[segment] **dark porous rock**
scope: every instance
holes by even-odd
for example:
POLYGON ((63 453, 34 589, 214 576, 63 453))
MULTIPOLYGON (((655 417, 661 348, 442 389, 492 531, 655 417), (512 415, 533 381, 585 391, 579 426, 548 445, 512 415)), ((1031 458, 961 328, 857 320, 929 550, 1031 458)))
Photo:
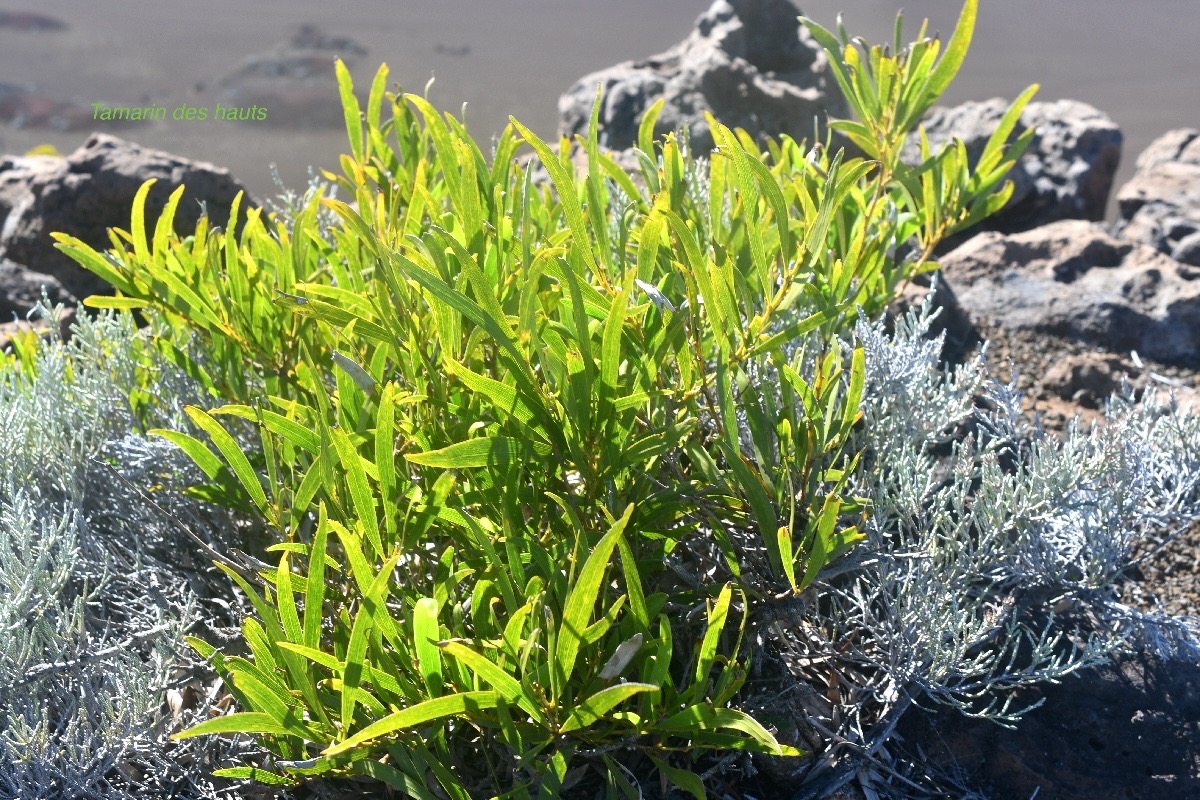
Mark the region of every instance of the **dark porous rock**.
POLYGON ((656 135, 689 127, 693 152, 702 155, 713 148, 713 139, 704 115, 707 110, 726 126, 743 128, 757 136, 789 135, 798 140, 813 135, 814 117, 845 116, 844 102, 828 71, 825 53, 798 22, 801 11, 791 0, 717 0, 698 20, 694 31, 681 43, 659 55, 642 60, 625 62, 579 79, 559 100, 560 128, 568 137, 587 132, 598 83, 603 88, 599 140, 603 146, 617 151, 635 145, 641 117, 654 102, 663 97, 666 103, 657 121, 656 135))
POLYGON ((56 305, 73 306, 78 305, 78 299, 65 289, 57 279, 49 275, 33 271, 7 259, 0 259, 0 321, 7 322, 15 318, 24 319, 37 303, 41 301, 43 290, 52 306, 56 305))
POLYGON ((1188 367, 1200 365, 1200 272, 1145 246, 1113 239, 1099 224, 1069 219, 1011 236, 989 231, 979 235, 940 259, 944 271, 955 284, 959 301, 974 320, 985 320, 1011 330, 1058 336, 1083 342, 1115 352, 1137 351, 1141 355, 1162 363, 1188 367))
POLYGON ((1118 191, 1117 198, 1120 218, 1119 229, 1124 238, 1145 243, 1165 253, 1179 253, 1178 259, 1194 265, 1197 261, 1197 242, 1194 236, 1200 232, 1200 130, 1181 129, 1167 133, 1151 144, 1137 159, 1135 176, 1118 191))
POLYGON ((0 255, 29 269, 55 278, 64 290, 78 298, 112 291, 106 284, 55 247, 51 232, 66 232, 103 251, 112 245, 107 232, 111 226, 129 230, 133 199, 140 186, 151 177, 157 179, 147 197, 147 228, 151 231, 170 194, 181 184, 187 187, 175 214, 175 232, 182 236, 193 231, 204 206, 213 225, 226 226, 235 195, 244 189, 227 170, 205 162, 193 161, 142 146, 105 134, 93 133, 83 146, 67 157, 10 157, 0 161, 0 212, 5 218, 0 234, 0 255))
MULTIPOLYGON (((904 750, 931 770, 940 770, 995 798, 1074 800, 1110 798, 1125 800, 1160 800, 1200 798, 1200 663, 1153 652, 1139 641, 1133 653, 1118 656, 1111 664, 1073 676, 1039 691, 1045 704, 1028 713, 1012 731, 986 720, 970 718, 955 710, 914 711, 905 716, 899 728, 904 750)), ((1040 699, 1028 690, 1018 697, 1018 705, 1040 699)))
MULTIPOLYGON (((1012 134, 1013 140, 1029 127, 1037 130, 1027 150, 1006 179, 1013 180, 1014 192, 1005 208, 982 224, 981 229, 1013 233, 1064 219, 1103 220, 1115 173, 1119 165, 1123 136, 1118 126, 1108 115, 1085 103, 1066 99, 1053 102, 1029 102, 1012 134)), ((976 163, 1011 102, 997 98, 992 100, 932 109, 923 122, 932 150, 936 151, 955 136, 963 140, 972 166, 976 163)), ((903 158, 909 163, 920 162, 919 136, 915 133, 907 144, 903 158)))
POLYGON ((1172 258, 1184 264, 1200 267, 1200 229, 1181 238, 1174 246, 1171 253, 1172 258))

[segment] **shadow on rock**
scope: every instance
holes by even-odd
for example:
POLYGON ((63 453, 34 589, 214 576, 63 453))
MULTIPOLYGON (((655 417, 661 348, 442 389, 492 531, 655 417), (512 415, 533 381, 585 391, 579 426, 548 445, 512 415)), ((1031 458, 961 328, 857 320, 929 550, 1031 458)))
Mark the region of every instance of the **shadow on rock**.
POLYGON ((1069 679, 1044 691, 1045 704, 1028 715, 1014 731, 963 716, 956 711, 911 712, 899 726, 910 755, 924 754, 926 763, 949 772, 966 771, 976 785, 996 800, 1027 800, 1036 794, 1043 800, 1153 800, 1200 797, 1200 663, 1161 660, 1144 652, 1121 658, 1112 666, 1069 679))

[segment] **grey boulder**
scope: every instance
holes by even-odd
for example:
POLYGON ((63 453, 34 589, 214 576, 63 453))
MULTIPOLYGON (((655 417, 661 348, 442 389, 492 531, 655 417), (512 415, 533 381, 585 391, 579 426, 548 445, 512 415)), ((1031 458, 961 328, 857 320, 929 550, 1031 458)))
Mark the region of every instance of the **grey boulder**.
POLYGON ((60 282, 52 276, 30 270, 8 259, 0 259, 0 322, 8 322, 14 319, 24 319, 41 299, 43 291, 52 306, 58 305, 73 306, 77 305, 78 299, 64 289, 60 282))
POLYGON ((655 130, 657 136, 688 126, 693 152, 702 155, 713 148, 713 139, 704 115, 707 110, 726 126, 743 128, 757 136, 789 135, 798 140, 813 135, 814 118, 846 115, 843 99, 827 69, 826 55, 797 20, 802 11, 790 0, 717 0, 697 21, 694 31, 682 42, 656 57, 622 63, 579 79, 559 100, 560 130, 570 137, 587 132, 598 83, 604 91, 599 121, 599 142, 606 148, 618 150, 634 146, 643 113, 660 97, 666 99, 655 130))
POLYGON ((1180 129, 1169 132, 1152 143, 1137 159, 1135 176, 1117 193, 1120 235, 1130 240, 1144 243, 1162 252, 1174 254, 1177 259, 1194 265, 1200 262, 1200 243, 1196 236, 1200 231, 1200 130, 1180 129))
POLYGON ((981 233, 941 259, 942 269, 955 284, 958 300, 974 320, 984 319, 1008 329, 1058 336, 1091 344, 1114 352, 1127 353, 1132 350, 1154 361, 1188 367, 1200 367, 1200 270, 1179 263, 1147 246, 1115 239, 1098 224, 1070 219, 1012 235, 990 232, 981 233))
MULTIPOLYGON (((1030 102, 1024 110, 1012 138, 1032 127, 1037 131, 1024 155, 1006 178, 1014 182, 1014 192, 1006 207, 982 224, 983 229, 1013 233, 1064 219, 1103 220, 1120 158, 1123 136, 1115 121, 1087 103, 1065 99, 1052 102, 1030 102)), ((973 167, 1011 102, 996 98, 981 102, 969 102, 953 107, 934 107, 922 122, 934 152, 954 137, 962 139, 973 167)), ((919 135, 914 133, 907 144, 903 158, 909 163, 920 162, 919 135)))
MULTIPOLYGON (((182 184, 187 187, 175 214, 174 229, 182 237, 193 231, 204 207, 213 225, 226 226, 234 196, 244 189, 228 171, 205 162, 193 161, 128 142, 110 135, 95 133, 69 157, 10 157, 0 160, 0 213, 5 221, 0 229, 0 256, 56 280, 64 291, 81 299, 91 294, 112 292, 110 287, 55 247, 51 232, 66 232, 103 251, 112 246, 107 232, 111 226, 129 230, 134 196, 146 179, 157 178, 146 199, 147 227, 151 232, 170 194, 182 184)), ((253 203, 246 198, 242 208, 253 203)))

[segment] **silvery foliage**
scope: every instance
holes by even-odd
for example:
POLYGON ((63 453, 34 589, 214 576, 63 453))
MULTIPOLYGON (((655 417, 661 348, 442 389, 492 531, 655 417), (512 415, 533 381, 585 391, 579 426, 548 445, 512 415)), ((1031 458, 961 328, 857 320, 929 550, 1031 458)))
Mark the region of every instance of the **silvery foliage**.
MULTIPOLYGON (((882 749, 902 713, 914 702, 946 705, 1008 725, 1036 705, 1015 705, 1016 690, 1062 678, 1108 660, 1118 649, 1135 643, 1162 658, 1200 659, 1200 620, 1140 612, 1119 602, 1117 589, 1138 540, 1200 516, 1200 418, 1151 393, 1136 401, 1129 387, 1108 404, 1105 423, 1086 429, 1074 423, 1060 436, 1049 435, 1023 416, 1015 383, 1003 384, 990 377, 984 354, 950 372, 939 367, 942 337, 930 338, 931 298, 896 321, 894 333, 861 317, 854 336, 866 354, 867 378, 858 446, 865 452, 856 490, 872 502, 871 514, 859 525, 867 537, 849 559, 816 582, 806 617, 796 625, 792 653, 817 672, 830 667, 848 683, 838 707, 814 708, 834 751, 843 746, 895 778, 882 749)), ((830 757, 807 777, 824 770, 828 789, 830 757)))
MULTIPOLYGON (((890 754, 887 745, 902 714, 913 704, 942 704, 1010 726, 1035 705, 1016 705, 1017 690, 1053 681, 1106 661, 1120 648, 1137 645, 1162 658, 1200 660, 1200 620, 1138 611, 1119 602, 1118 588, 1133 560, 1134 546, 1200 516, 1200 419, 1152 392, 1135 401, 1129 388, 1108 403, 1105 423, 1086 430, 1075 423, 1061 436, 1049 435, 1022 413, 1017 385, 993 379, 984 354, 949 371, 939 364, 944 337, 928 335, 935 316, 932 291, 923 305, 895 320, 892 333, 861 316, 852 338, 864 348, 867 371, 861 422, 850 450, 863 452, 852 492, 870 500, 868 516, 843 522, 858 525, 866 537, 849 556, 826 570, 800 600, 766 610, 759 638, 800 681, 792 687, 821 757, 803 771, 801 797, 822 797, 854 778, 880 796, 944 791, 946 781, 890 754), (835 689, 825 690, 830 675, 839 676, 835 689)), ((786 345, 785 355, 801 375, 810 376, 822 349, 813 336, 786 345)), ((773 392, 781 377, 769 362, 749 363, 747 376, 760 394, 773 392)), ((778 464, 778 441, 754 442, 743 412, 739 416, 742 447, 778 464)))
MULTIPOLYGON (((284 183, 278 172, 277 165, 271 163, 270 170, 272 180, 278 190, 275 198, 268 198, 266 202, 267 209, 285 223, 289 232, 293 231, 295 220, 309 205, 319 191, 323 198, 336 199, 337 185, 323 178, 310 166, 307 185, 302 193, 298 192, 284 183)), ((337 227, 338 219, 337 213, 325 206, 317 208, 316 219, 321 240, 329 241, 333 230, 337 227)))
POLYGON ((929 306, 901 320, 893 337, 885 335, 880 325, 861 320, 856 335, 867 353, 868 375, 862 445, 875 457, 862 485, 875 505, 866 533, 877 564, 847 586, 836 587, 839 611, 847 623, 870 630, 888 655, 881 661, 899 688, 1002 721, 1019 717, 1010 704, 1014 687, 1060 678, 1102 659, 1138 625, 1167 656, 1196 657, 1200 652, 1184 621, 1146 617, 1116 602, 1114 589, 1130 563, 1136 538, 1192 518, 1200 511, 1200 420, 1151 395, 1136 403, 1128 390, 1109 404, 1106 423, 1085 430, 1076 421, 1060 439, 1024 424, 1015 384, 1000 384, 988 378, 983 358, 947 377, 936 366, 942 338, 928 340, 929 306), (946 439, 970 420, 976 429, 960 439, 946 439), (939 444, 950 449, 943 459, 934 455, 939 444), (977 395, 990 410, 971 407, 977 395))
MULTIPOLYGON (((217 796, 206 775, 224 745, 207 742, 171 745, 165 740, 175 726, 164 700, 166 687, 187 663, 180 637, 205 612, 204 559, 193 555, 180 528, 183 524, 218 545, 231 520, 178 492, 195 474, 186 457, 164 440, 146 437, 132 415, 127 395, 136 375, 135 329, 129 317, 106 315, 90 321, 82 316, 68 345, 54 338, 39 345, 36 369, 0 368, 0 655, 0 798, 132 798, 217 796)), ((158 401, 148 412, 150 425, 184 425, 183 404, 205 402, 186 377, 159 363, 157 381, 147 389, 158 401)), ((62 311, 43 307, 35 311, 49 317, 62 311)))

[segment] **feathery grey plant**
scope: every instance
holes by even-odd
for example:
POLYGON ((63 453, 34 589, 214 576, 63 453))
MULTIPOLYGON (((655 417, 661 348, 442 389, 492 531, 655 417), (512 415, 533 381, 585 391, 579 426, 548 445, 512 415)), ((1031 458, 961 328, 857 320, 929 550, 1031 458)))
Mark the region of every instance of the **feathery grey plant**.
MULTIPOLYGON (((785 661, 812 678, 831 670, 845 681, 837 702, 820 697, 806 701, 816 726, 825 732, 829 750, 805 781, 830 787, 841 746, 875 765, 901 714, 913 703, 933 702, 1010 725, 1037 704, 1018 706, 1016 690, 1060 679, 1108 659, 1134 638, 1164 658, 1200 659, 1200 620, 1142 613, 1118 602, 1115 589, 1131 561, 1136 538, 1200 515, 1200 420, 1149 394, 1136 403, 1128 390, 1109 404, 1106 423, 1087 430, 1075 423, 1060 440, 1023 421, 1017 388, 990 380, 983 355, 949 373, 938 366, 943 337, 926 337, 934 315, 930 301, 898 320, 890 336, 880 324, 861 319, 854 334, 866 354, 867 382, 858 445, 864 449, 859 492, 871 498, 873 511, 862 528, 867 537, 847 564, 815 583, 808 614, 794 622, 780 648, 785 661)), ((842 767, 841 782, 856 768, 842 767)))
MULTIPOLYGON (((179 489, 196 469, 172 444, 142 436, 127 401, 141 357, 130 317, 104 315, 95 320, 81 318, 69 345, 54 339, 39 344, 35 370, 0 369, 0 601, 0 798, 76 798, 217 797, 207 774, 229 744, 167 744, 173 722, 164 702, 167 685, 197 668, 179 642, 183 631, 202 619, 205 560, 180 544, 183 524, 217 544, 235 527, 227 516, 181 495, 179 489)), ((157 380, 147 388, 159 402, 147 411, 153 424, 183 425, 183 404, 204 402, 188 379, 165 364, 157 364, 157 380)))
MULTIPOLYGON (((266 208, 284 221, 290 232, 295 220, 312 201, 319 191, 324 198, 336 199, 337 185, 323 178, 310 166, 308 172, 308 182, 302 194, 284 183, 278 172, 277 164, 271 163, 270 170, 272 180, 277 190, 275 197, 266 199, 266 208)), ((337 226, 337 215, 331 210, 322 206, 317 211, 316 219, 321 238, 328 241, 330 232, 337 226)))

